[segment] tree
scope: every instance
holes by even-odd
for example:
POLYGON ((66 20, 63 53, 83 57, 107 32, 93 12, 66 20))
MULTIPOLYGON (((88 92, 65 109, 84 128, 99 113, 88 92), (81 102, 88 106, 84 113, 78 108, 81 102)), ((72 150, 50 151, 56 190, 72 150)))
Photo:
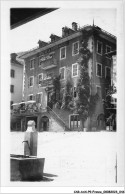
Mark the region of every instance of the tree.
POLYGON ((60 92, 61 86, 60 79, 60 75, 53 78, 53 91, 51 96, 51 100, 52 104, 59 103, 60 103, 60 92))
POLYGON ((69 104, 72 100, 72 95, 71 88, 72 90, 72 85, 68 79, 65 86, 64 94, 63 95, 62 104, 61 108, 64 109, 70 109, 69 106, 69 104))
POLYGON ((77 84, 77 88, 78 98, 75 102, 75 106, 74 109, 75 113, 77 113, 80 115, 81 125, 82 128, 85 121, 88 117, 89 116, 90 100, 90 80, 88 70, 88 62, 91 56, 91 54, 88 48, 88 37, 85 30, 85 32, 83 32, 83 36, 84 38, 82 42, 82 47, 80 49, 80 60, 78 61, 80 70, 80 77, 77 84))
POLYGON ((104 106, 105 113, 106 125, 110 125, 108 126, 112 125, 114 130, 116 130, 116 109, 112 103, 113 94, 116 94, 117 90, 115 86, 113 85, 111 85, 113 86, 109 85, 105 99, 103 102, 104 106))

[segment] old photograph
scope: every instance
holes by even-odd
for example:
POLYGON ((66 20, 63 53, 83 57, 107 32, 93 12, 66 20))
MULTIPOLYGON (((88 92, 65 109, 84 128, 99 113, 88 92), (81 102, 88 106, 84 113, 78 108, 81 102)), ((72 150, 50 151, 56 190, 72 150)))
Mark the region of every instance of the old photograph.
POLYGON ((9 20, 9 62, 8 66, 9 72, 9 79, 10 97, 7 99, 10 104, 8 121, 9 125, 9 175, 8 186, 28 186, 51 187, 76 187, 72 192, 81 192, 77 187, 86 187, 123 187, 123 181, 124 177, 123 172, 124 168, 123 153, 118 151, 123 146, 121 137, 123 130, 119 131, 119 125, 118 121, 119 115, 118 100, 119 96, 118 89, 118 66, 120 69, 118 44, 119 40, 118 34, 119 30, 117 25, 119 12, 118 7, 113 6, 113 2, 105 7, 84 7, 85 0, 82 7, 78 6, 78 8, 73 1, 68 6, 61 4, 57 5, 53 4, 43 6, 41 2, 36 6, 23 3, 23 7, 18 4, 13 4, 8 8, 9 14, 7 16, 9 20), (72 7, 72 3, 76 7, 72 7))

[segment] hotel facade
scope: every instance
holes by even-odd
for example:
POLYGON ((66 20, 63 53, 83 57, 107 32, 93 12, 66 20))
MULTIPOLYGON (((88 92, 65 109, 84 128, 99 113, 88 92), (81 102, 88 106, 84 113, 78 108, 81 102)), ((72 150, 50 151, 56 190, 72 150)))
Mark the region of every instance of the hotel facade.
POLYGON ((65 91, 67 81, 71 82, 70 83, 70 89, 73 101, 74 100, 78 99, 77 88, 78 81, 80 77, 80 63, 79 63, 81 55, 80 52, 83 42, 87 40, 87 48, 91 54, 88 63, 88 71, 90 82, 90 91, 91 95, 98 94, 99 98, 92 115, 89 119, 87 126, 88 130, 97 130, 106 128, 106 123, 104 107, 103 101, 105 100, 107 90, 111 84, 112 60, 110 56, 105 54, 115 50, 116 50, 116 37, 100 28, 97 26, 92 26, 88 25, 78 28, 77 23, 73 22, 72 24, 72 28, 66 27, 62 27, 62 36, 60 37, 54 34, 50 34, 50 42, 45 42, 42 40, 38 40, 38 47, 27 52, 20 57, 25 61, 25 77, 24 98, 24 102, 31 101, 36 102, 37 107, 39 111, 32 111, 29 113, 22 113, 20 117, 22 118, 22 131, 24 130, 27 122, 32 119, 36 122, 36 126, 38 131, 53 131, 78 130, 82 130, 80 123, 79 114, 75 114, 72 110, 66 110, 61 108, 58 103, 52 104, 50 106, 50 101, 53 91, 53 82, 54 78, 60 77, 59 81, 60 83, 60 91, 56 93, 56 99, 62 103, 65 91), (86 32, 87 36, 85 38, 82 32, 86 32))

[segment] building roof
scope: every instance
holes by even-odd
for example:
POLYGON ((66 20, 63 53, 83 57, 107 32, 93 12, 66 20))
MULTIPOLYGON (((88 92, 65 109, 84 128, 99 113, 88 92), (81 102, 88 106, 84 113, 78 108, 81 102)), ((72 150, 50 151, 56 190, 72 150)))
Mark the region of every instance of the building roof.
POLYGON ((11 64, 17 64, 21 66, 23 65, 23 64, 17 60, 15 60, 11 59, 11 64))
MULTIPOLYGON (((21 66, 24 64, 19 60, 18 59, 18 55, 15 53, 11 53, 11 59, 10 60, 11 64, 16 64, 17 66, 17 64, 21 66)), ((24 52, 23 51, 23 53, 24 53, 24 52)))
POLYGON ((68 36, 60 37, 60 39, 58 39, 58 40, 54 42, 50 42, 46 45, 41 48, 39 47, 34 48, 28 51, 24 54, 21 56, 19 57, 23 59, 24 59, 36 54, 46 50, 53 47, 54 46, 58 45, 65 42, 80 36, 81 34, 82 36, 82 31, 84 30, 91 31, 89 30, 94 30, 95 32, 99 32, 98 33, 101 37, 106 39, 106 38, 111 41, 115 43, 116 43, 116 36, 113 35, 107 32, 99 27, 94 25, 95 26, 88 25, 87 25, 83 26, 84 27, 77 29, 79 30, 74 31, 70 34, 68 36))

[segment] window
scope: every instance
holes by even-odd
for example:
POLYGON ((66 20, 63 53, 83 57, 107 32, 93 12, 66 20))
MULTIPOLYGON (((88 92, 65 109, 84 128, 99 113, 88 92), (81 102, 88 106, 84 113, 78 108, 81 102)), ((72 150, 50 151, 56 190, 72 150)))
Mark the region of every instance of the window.
POLYGON ((79 115, 75 114, 77 115, 70 115, 70 128, 72 129, 76 129, 80 127, 80 120, 79 115))
POLYGON ((35 63, 35 59, 31 59, 30 62, 30 69, 34 69, 35 63))
POLYGON ((74 98, 78 97, 77 96, 76 86, 75 88, 74 86, 73 93, 74 98))
POLYGON ((11 69, 11 77, 14 78, 15 76, 15 70, 11 69))
POLYGON ((106 65, 105 70, 105 78, 109 78, 110 80, 111 76, 111 71, 110 67, 107 67, 106 65))
POLYGON ((34 84, 34 76, 30 76, 32 77, 29 77, 29 85, 31 88, 34 84))
POLYGON ((79 42, 78 41, 74 43, 73 42, 72 50, 72 54, 73 56, 79 54, 79 42))
POLYGON ((33 100, 33 94, 30 94, 28 99, 31 100, 33 100))
POLYGON ((102 55, 102 42, 98 41, 97 42, 97 53, 101 55, 102 55))
POLYGON ((61 67, 63 68, 60 68, 60 79, 65 79, 65 67, 61 67))
POLYGON ((96 86, 98 96, 101 97, 101 86, 96 86))
POLYGON ((13 93, 14 93, 14 85, 10 85, 10 92, 13 93))
POLYGON ((61 49, 60 47, 60 60, 63 59, 67 58, 66 57, 66 47, 62 47, 61 49))
POLYGON ((96 65, 96 76, 101 77, 102 77, 102 64, 98 63, 96 65))
POLYGON ((41 84, 41 82, 43 79, 43 73, 42 73, 38 75, 38 84, 41 84))
POLYGON ((42 91, 41 93, 36 94, 36 103, 41 103, 42 105, 42 93, 43 95, 42 91))
POLYGON ((106 53, 112 52, 111 51, 111 47, 107 45, 106 46, 106 53))
POLYGON ((78 64, 76 63, 72 65, 72 77, 74 77, 78 76, 78 64))
POLYGON ((10 107, 11 111, 13 108, 12 103, 13 105, 13 101, 10 101, 10 107))
POLYGON ((39 57, 39 66, 42 67, 43 67, 44 64, 43 59, 43 55, 39 57))

